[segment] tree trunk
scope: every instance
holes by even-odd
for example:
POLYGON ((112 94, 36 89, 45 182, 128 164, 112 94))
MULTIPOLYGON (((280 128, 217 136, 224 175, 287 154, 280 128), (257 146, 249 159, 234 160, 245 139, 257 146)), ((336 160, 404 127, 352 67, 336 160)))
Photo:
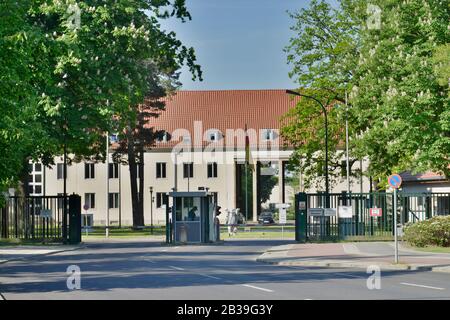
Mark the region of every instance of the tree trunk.
POLYGON ((128 161, 130 173, 131 198, 132 202, 132 210, 133 224, 133 228, 143 227, 144 225, 143 212, 140 212, 139 208, 140 206, 139 201, 140 197, 138 193, 137 180, 137 169, 136 156, 134 148, 134 138, 132 132, 129 131, 127 134, 128 144, 128 149, 127 147, 128 155, 128 161))
POLYGON ((144 214, 144 175, 144 152, 140 151, 138 157, 139 155, 139 165, 138 163, 139 169, 139 209, 138 207, 139 212, 139 216, 142 217, 142 225, 146 224, 145 223, 144 214))

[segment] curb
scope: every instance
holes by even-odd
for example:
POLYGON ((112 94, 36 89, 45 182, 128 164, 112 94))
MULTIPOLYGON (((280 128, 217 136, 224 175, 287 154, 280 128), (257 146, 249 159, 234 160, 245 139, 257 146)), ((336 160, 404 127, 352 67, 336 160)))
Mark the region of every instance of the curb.
POLYGON ((0 265, 3 264, 11 262, 21 261, 33 259, 47 256, 64 252, 67 252, 74 251, 86 248, 86 247, 85 243, 81 244, 77 247, 68 249, 64 249, 51 252, 42 254, 31 254, 25 257, 15 258, 0 261, 0 265))
MULTIPOLYGON (((352 268, 365 269, 371 265, 377 265, 377 262, 360 263, 344 262, 311 261, 306 261, 298 259, 274 258, 262 258, 264 254, 257 258, 256 257, 256 262, 264 263, 272 265, 287 266, 314 267, 341 268, 352 268)), ((428 271, 446 273, 450 273, 450 266, 431 266, 411 265, 407 264, 391 265, 384 265, 379 263, 381 270, 388 271, 428 271)))

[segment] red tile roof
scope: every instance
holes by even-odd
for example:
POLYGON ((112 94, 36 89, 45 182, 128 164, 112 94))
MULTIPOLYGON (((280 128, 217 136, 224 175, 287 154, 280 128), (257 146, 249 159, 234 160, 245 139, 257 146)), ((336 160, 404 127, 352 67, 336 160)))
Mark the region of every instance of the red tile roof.
POLYGON ((447 181, 447 180, 444 175, 440 175, 440 174, 434 172, 428 171, 424 173, 420 173, 413 175, 411 172, 407 171, 401 173, 402 180, 406 183, 409 182, 418 182, 443 181, 447 181))
MULTIPOLYGON (((179 91, 171 97, 166 99, 166 110, 161 112, 159 117, 151 120, 149 125, 159 130, 164 130, 172 134, 178 129, 187 129, 191 134, 191 140, 194 140, 194 121, 202 121, 203 134, 210 129, 218 129, 224 136, 227 129, 249 129, 253 129, 258 132, 262 129, 280 129, 280 117, 297 104, 298 98, 286 94, 285 90, 218 90, 216 91, 179 91)), ((166 143, 157 143, 157 147, 170 147, 181 142, 177 140, 166 143)), ((252 146, 257 142, 251 141, 252 146)))

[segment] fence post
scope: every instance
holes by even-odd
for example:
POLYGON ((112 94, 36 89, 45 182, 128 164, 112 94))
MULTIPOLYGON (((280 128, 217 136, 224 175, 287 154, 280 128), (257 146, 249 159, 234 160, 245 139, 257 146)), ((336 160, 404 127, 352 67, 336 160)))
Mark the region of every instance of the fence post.
POLYGON ((307 201, 307 197, 306 193, 302 192, 295 195, 295 240, 299 242, 306 242, 307 238, 307 210, 308 206, 307 201))
POLYGON ((426 196, 425 207, 426 215, 426 219, 430 219, 432 217, 431 202, 431 198, 430 196, 426 196))
POLYGON ((81 197, 75 194, 69 195, 69 244, 77 244, 81 242, 81 197))

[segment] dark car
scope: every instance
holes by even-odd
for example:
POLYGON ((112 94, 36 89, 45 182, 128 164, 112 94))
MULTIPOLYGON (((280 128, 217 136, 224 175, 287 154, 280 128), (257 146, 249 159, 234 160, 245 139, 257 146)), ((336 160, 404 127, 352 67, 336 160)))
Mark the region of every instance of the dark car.
POLYGON ((272 212, 262 212, 259 217, 258 220, 259 223, 262 224, 271 224, 275 223, 272 212))

